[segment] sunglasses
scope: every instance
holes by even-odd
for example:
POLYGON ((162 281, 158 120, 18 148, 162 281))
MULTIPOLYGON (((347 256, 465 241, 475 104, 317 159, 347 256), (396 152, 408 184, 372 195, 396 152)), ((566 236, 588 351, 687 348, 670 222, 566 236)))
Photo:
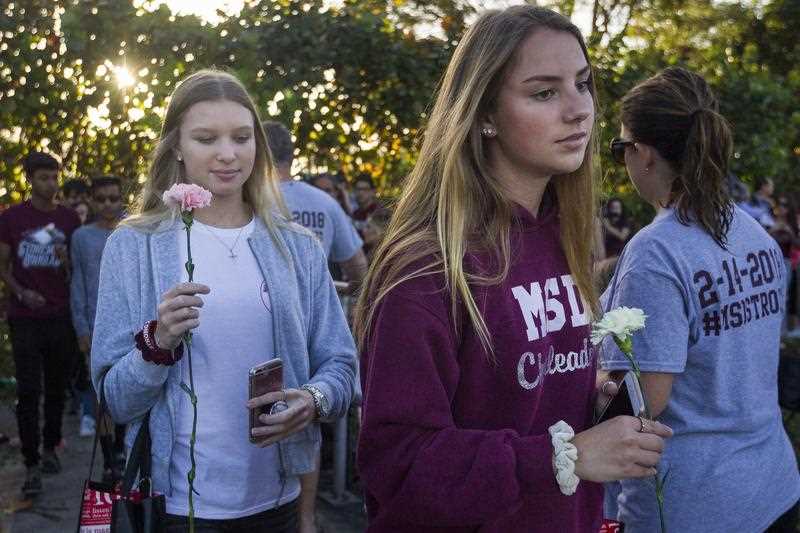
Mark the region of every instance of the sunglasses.
POLYGON ((626 147, 630 146, 634 146, 635 142, 623 139, 616 138, 611 141, 609 148, 611 156, 614 161, 619 164, 624 165, 625 163, 625 151, 626 147))
POLYGON ((120 201, 121 197, 118 195, 95 195, 93 197, 94 201, 100 204, 107 202, 116 203, 120 201))

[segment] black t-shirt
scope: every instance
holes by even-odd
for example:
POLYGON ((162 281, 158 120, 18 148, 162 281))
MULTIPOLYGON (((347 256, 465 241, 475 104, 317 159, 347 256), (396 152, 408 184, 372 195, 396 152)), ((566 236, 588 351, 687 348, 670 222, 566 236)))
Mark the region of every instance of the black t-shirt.
POLYGON ((9 318, 49 318, 69 316, 69 286, 67 270, 57 252, 58 248, 64 247, 64 257, 68 257, 67 249, 73 232, 82 224, 75 210, 60 205, 51 211, 42 211, 34 207, 29 200, 9 208, 0 215, 0 242, 7 244, 10 248, 12 263, 11 274, 25 288, 35 290, 45 298, 46 303, 42 308, 32 309, 26 306, 16 298, 12 298, 8 314, 9 318))
MULTIPOLYGON (((606 257, 616 257, 620 255, 628 239, 621 239, 607 231, 604 231, 603 234, 606 257)), ((629 224, 625 221, 620 219, 614 220, 606 219, 615 229, 620 230, 629 229, 629 224)))

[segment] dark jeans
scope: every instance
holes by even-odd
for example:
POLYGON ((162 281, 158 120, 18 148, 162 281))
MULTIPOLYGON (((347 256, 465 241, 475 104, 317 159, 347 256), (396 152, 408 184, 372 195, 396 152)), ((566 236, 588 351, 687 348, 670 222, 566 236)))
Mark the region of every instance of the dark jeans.
POLYGON ((40 397, 44 392, 44 412, 43 449, 53 450, 61 440, 61 429, 65 390, 73 364, 76 340, 70 319, 29 319, 17 318, 8 320, 13 354, 16 370, 18 404, 16 411, 22 453, 26 466, 37 465, 40 459, 39 450, 40 443, 39 408, 40 397))
MULTIPOLYGON (((238 533, 296 533, 298 529, 298 510, 297 499, 279 507, 246 517, 226 520, 216 520, 195 518, 195 533, 221 533, 225 532, 238 533)), ((183 533, 189 531, 188 517, 167 514, 165 533, 183 533)))
POLYGON ((774 523, 770 527, 765 533, 797 533, 798 518, 800 518, 800 501, 799 501, 774 523))

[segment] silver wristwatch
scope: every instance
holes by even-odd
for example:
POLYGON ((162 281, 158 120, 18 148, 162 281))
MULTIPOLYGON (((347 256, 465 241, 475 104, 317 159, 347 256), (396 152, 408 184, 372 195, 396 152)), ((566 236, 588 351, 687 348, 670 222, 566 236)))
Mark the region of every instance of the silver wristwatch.
POLYGON ((312 396, 317 416, 320 419, 326 419, 330 414, 331 409, 328 400, 319 388, 318 388, 313 385, 306 384, 301 387, 301 389, 308 391, 312 396))

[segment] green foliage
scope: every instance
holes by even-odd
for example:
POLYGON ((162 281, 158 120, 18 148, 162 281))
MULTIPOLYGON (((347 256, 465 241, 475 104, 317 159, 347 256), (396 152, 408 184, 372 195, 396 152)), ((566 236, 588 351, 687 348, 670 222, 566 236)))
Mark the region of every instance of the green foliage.
POLYGON ((17 202, 27 188, 20 166, 21 159, 30 149, 46 149, 63 157, 66 175, 88 176, 111 172, 126 177, 132 191, 142 182, 169 93, 183 76, 211 65, 232 71, 246 83, 263 116, 289 123, 297 139, 297 154, 308 170, 369 171, 385 185, 405 174, 412 163, 413 141, 437 81, 452 51, 451 41, 415 36, 414 26, 427 20, 440 19, 444 36, 461 32, 465 11, 446 1, 420 6, 412 2, 347 2, 339 9, 327 9, 321 0, 297 1, 249 1, 241 12, 212 26, 193 16, 174 16, 164 4, 153 10, 148 2, 97 0, 46 1, 22 0, 5 5, 0 22, 3 39, 0 52, 0 146, 3 156, 0 166, 5 188, 0 190, 0 203, 17 202))
MULTIPOLYGON (((726 3, 707 0, 649 0, 641 2, 618 0, 593 0, 591 4, 597 19, 588 38, 595 68, 601 107, 598 118, 601 145, 605 147, 619 133, 618 104, 621 97, 637 83, 668 66, 681 65, 701 73, 710 82, 720 101, 721 112, 727 117, 734 131, 734 154, 730 170, 749 183, 761 176, 773 177, 779 190, 793 190, 800 184, 800 122, 798 102, 800 91, 800 69, 787 53, 798 50, 798 43, 791 29, 800 23, 800 5, 796 2, 781 0, 770 2, 761 8, 744 3, 726 3), (605 26, 605 20, 615 21, 605 26)), ((640 224, 651 220, 653 210, 638 200, 623 168, 617 166, 603 153, 603 189, 606 195, 622 196, 640 224)))
MULTIPOLYGON (((15 0, 0 8, 0 204, 18 201, 27 189, 19 162, 27 151, 42 147, 63 157, 66 175, 89 176, 110 172, 124 176, 132 192, 143 179, 169 93, 182 77, 201 68, 215 66, 233 71, 247 84, 263 117, 287 122, 296 138, 298 160, 306 171, 337 170, 351 176, 360 171, 371 172, 385 191, 393 190, 414 163, 415 144, 442 72, 474 9, 468 0, 346 0, 336 9, 321 0, 247 0, 241 12, 212 25, 192 16, 176 16, 166 7, 151 0, 15 0)), ((550 4, 569 14, 589 5, 592 25, 587 35, 599 89, 599 135, 603 148, 618 132, 618 99, 636 83, 668 65, 681 64, 702 72, 716 88, 723 111, 734 126, 736 150, 731 169, 748 181, 762 175, 775 177, 779 189, 795 187, 800 177, 800 69, 794 60, 800 50, 793 28, 800 26, 800 5, 794 0, 731 3, 706 0, 554 0, 550 4)), ((639 202, 623 171, 602 154, 604 192, 621 196, 642 222, 653 213, 639 202)))

